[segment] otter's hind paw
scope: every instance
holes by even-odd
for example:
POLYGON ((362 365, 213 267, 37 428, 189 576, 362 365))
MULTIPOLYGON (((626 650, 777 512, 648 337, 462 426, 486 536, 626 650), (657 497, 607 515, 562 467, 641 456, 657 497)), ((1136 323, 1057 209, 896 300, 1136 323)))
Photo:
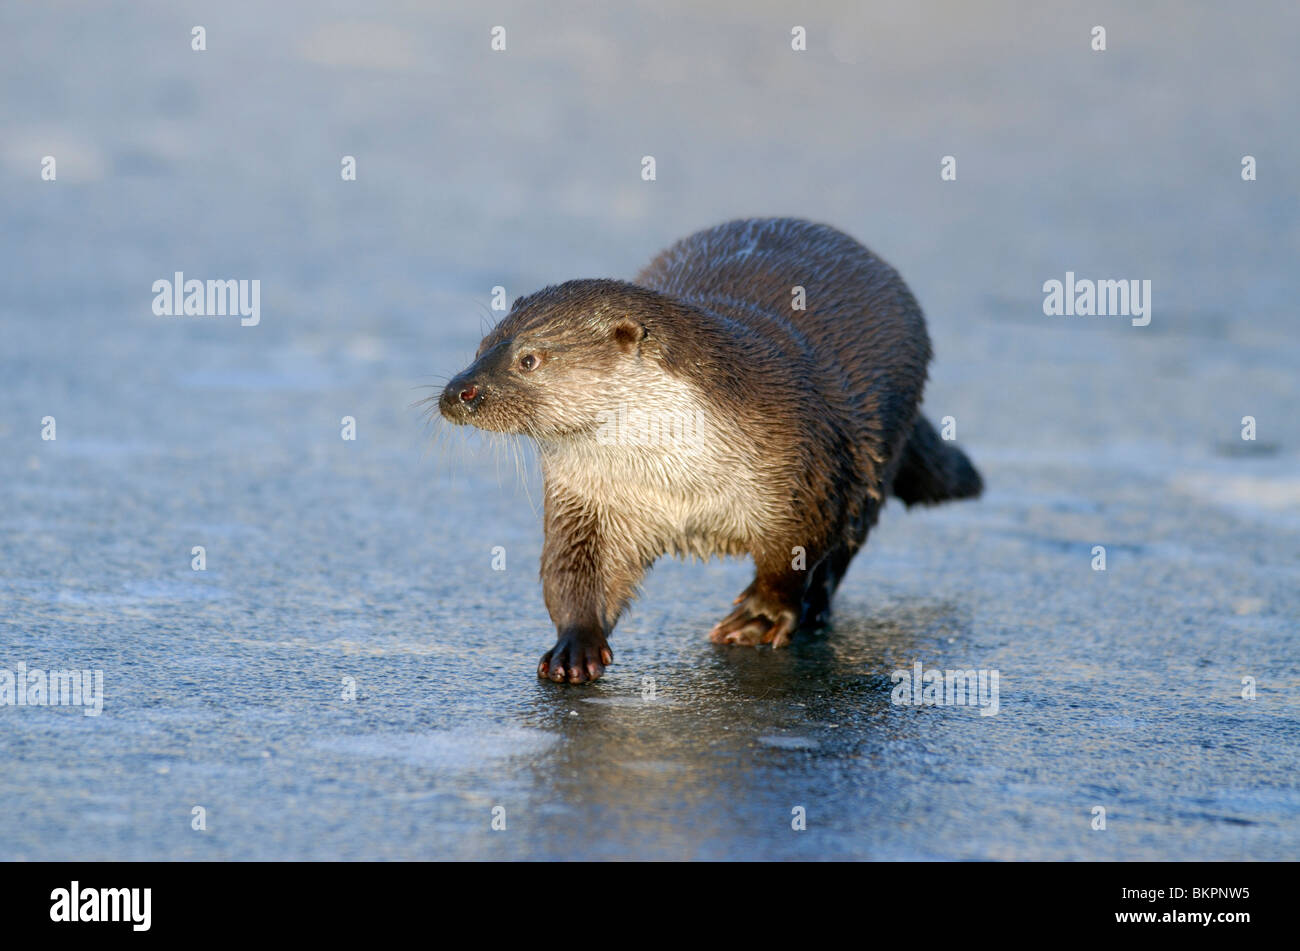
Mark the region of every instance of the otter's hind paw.
POLYGON ((761 596, 756 592, 743 594, 737 601, 737 607, 713 627, 709 635, 710 642, 721 644, 737 644, 753 646, 770 643, 774 650, 788 645, 798 625, 800 611, 761 596))

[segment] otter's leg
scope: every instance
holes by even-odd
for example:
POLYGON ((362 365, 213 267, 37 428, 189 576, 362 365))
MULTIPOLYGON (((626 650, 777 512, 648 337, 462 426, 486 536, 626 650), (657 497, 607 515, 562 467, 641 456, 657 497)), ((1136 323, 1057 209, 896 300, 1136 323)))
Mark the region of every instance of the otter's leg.
POLYGON ((870 529, 878 518, 879 504, 869 496, 863 500, 860 514, 851 517, 851 523, 846 530, 844 540, 835 548, 816 566, 803 605, 800 628, 817 628, 829 623, 832 599, 853 558, 864 545, 870 529))
POLYGON ((711 630, 709 639, 715 643, 756 645, 769 642, 774 648, 786 646, 799 625, 803 610, 803 604, 810 580, 808 570, 793 569, 789 557, 778 552, 775 556, 756 555, 757 578, 736 600, 736 607, 711 630))
MULTIPOLYGON (((796 630, 823 628, 831 619, 831 601, 849 569, 849 563, 866 542, 868 533, 880 515, 880 503, 867 494, 851 514, 839 543, 814 565, 801 599, 796 630)), ((759 630, 758 640, 740 640, 741 643, 767 643, 769 639, 777 647, 789 642, 789 633, 782 640, 780 630, 764 629, 760 620, 750 630, 750 635, 759 630)), ((714 629, 715 633, 738 613, 749 611, 756 581, 736 601, 738 608, 714 629)), ((737 643, 736 638, 727 643, 737 643)))
POLYGON ((547 495, 546 504, 546 527, 541 569, 545 602, 557 632, 556 645, 541 657, 538 667, 539 678, 576 684, 597 680, 614 658, 607 639, 645 570, 631 554, 621 550, 601 528, 599 517, 591 508, 578 502, 547 495))
POLYGON ((829 621, 832 598, 846 570, 853 553, 842 545, 826 557, 815 568, 803 601, 799 627, 803 629, 813 629, 825 626, 829 621))

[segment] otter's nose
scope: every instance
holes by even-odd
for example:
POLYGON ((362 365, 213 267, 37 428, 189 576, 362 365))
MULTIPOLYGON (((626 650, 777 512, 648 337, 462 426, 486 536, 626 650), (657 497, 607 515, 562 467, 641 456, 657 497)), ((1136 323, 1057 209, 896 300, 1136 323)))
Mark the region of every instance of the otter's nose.
POLYGON ((456 377, 447 385, 442 394, 439 402, 441 414, 447 419, 454 422, 463 422, 469 413, 476 409, 483 396, 481 388, 475 383, 456 377))

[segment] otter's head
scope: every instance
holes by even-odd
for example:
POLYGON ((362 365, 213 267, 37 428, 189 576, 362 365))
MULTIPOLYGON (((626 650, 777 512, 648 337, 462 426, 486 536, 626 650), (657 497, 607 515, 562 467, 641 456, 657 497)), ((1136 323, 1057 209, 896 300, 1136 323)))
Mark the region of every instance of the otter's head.
POLYGON ((665 299, 654 292, 627 283, 610 280, 578 280, 550 287, 517 301, 511 311, 480 343, 474 363, 450 380, 439 401, 441 416, 458 425, 467 423, 486 430, 527 435, 537 439, 557 439, 594 431, 608 415, 635 396, 635 387, 644 379, 650 317, 665 299))

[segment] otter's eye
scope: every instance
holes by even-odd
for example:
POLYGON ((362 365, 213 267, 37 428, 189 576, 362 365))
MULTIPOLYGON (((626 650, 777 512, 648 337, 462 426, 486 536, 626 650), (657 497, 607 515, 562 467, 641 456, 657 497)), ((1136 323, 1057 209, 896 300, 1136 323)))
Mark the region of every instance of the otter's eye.
POLYGON ((536 368, 539 362, 537 358, 534 354, 530 353, 522 356, 519 361, 520 368, 525 371, 530 371, 536 368))

